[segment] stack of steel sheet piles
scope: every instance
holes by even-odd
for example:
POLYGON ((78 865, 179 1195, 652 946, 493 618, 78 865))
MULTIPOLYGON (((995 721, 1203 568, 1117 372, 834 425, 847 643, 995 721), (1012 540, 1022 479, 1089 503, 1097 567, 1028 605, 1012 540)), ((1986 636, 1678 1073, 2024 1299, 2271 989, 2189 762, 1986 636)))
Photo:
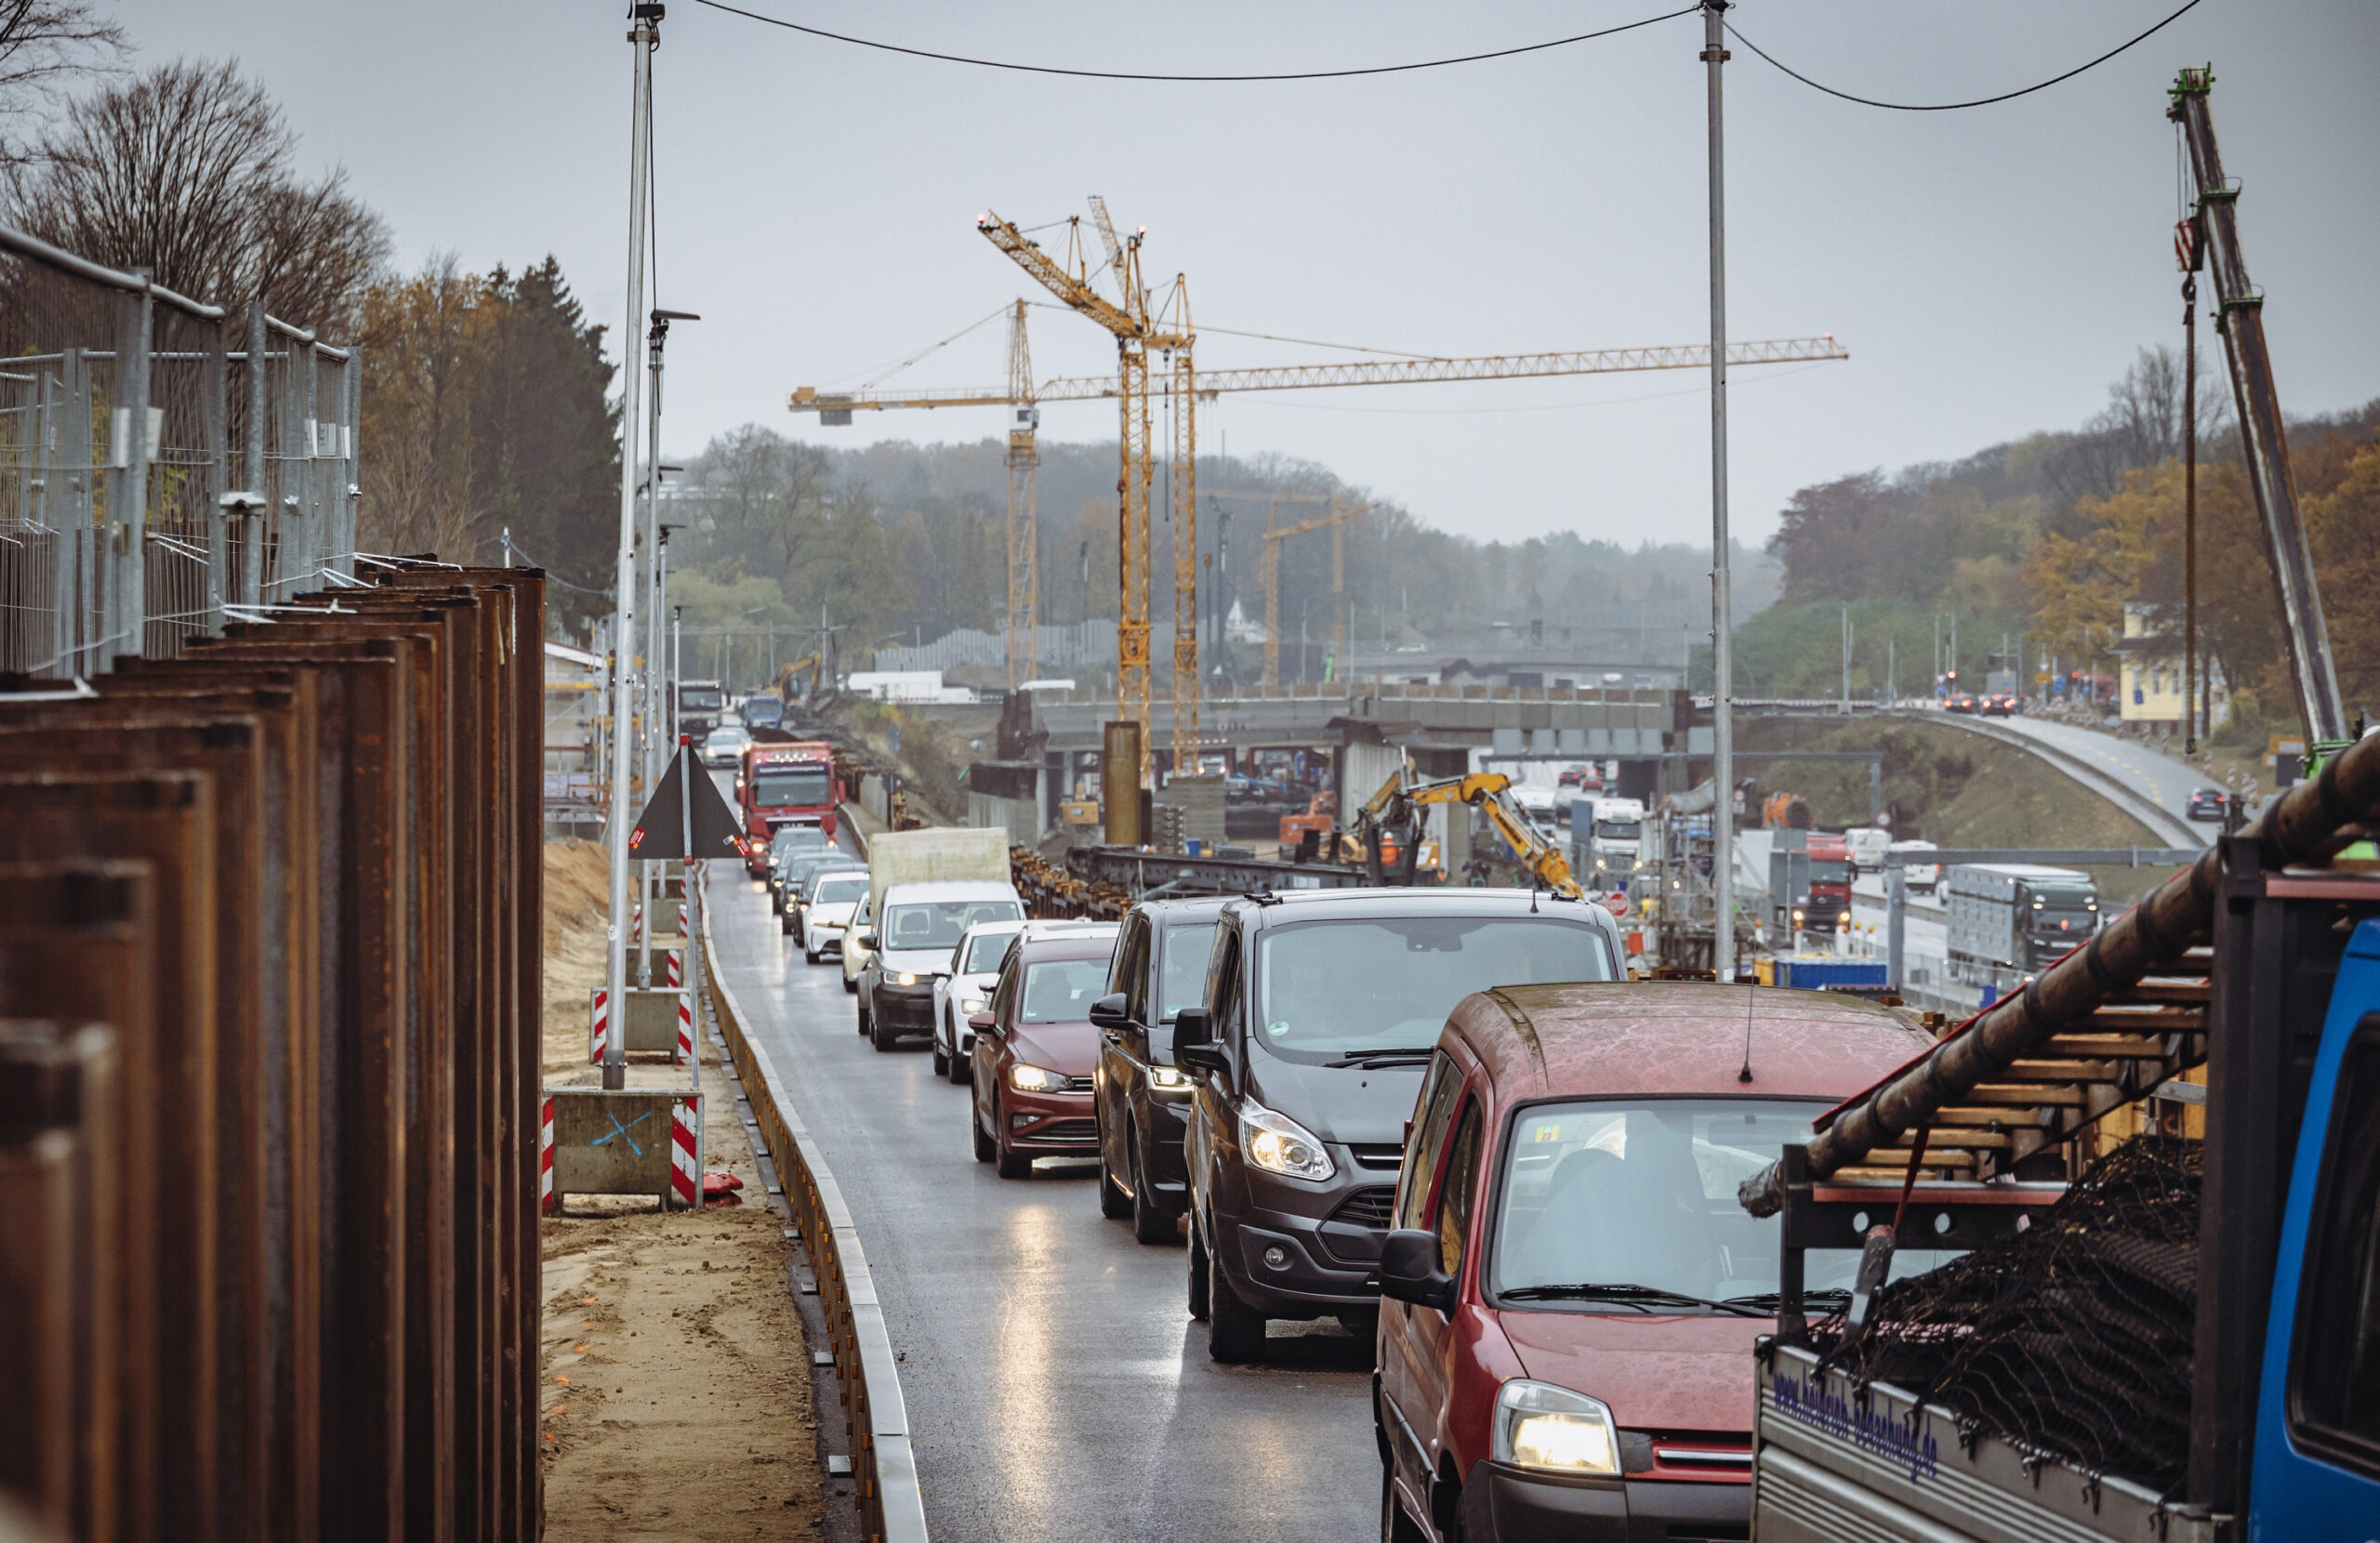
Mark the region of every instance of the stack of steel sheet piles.
POLYGON ((540 995, 542 574, 411 562, 185 642, 174 660, 123 659, 86 687, 0 679, 0 1480, 67 1536, 95 1539, 533 1539, 538 1535, 536 1114, 540 995))

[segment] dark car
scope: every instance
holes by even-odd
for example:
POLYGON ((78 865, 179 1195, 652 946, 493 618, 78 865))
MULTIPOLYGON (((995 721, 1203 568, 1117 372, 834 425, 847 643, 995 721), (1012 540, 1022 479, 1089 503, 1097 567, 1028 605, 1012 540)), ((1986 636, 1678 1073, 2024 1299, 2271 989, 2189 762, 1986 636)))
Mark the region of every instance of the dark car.
POLYGON ((1421 1075, 1448 1013, 1467 995, 1502 985, 1620 979, 1623 954, 1615 918, 1602 906, 1515 889, 1368 889, 1300 891, 1230 902, 1221 914, 1203 1005, 1177 1012, 1173 1056, 1196 1082, 1185 1147, 1191 1223, 1189 1304, 1192 1316, 1209 1321, 1210 1356, 1227 1364, 1262 1358, 1267 1320, 1337 1316, 1354 1332, 1369 1333, 1379 1297, 1378 1267, 1421 1075))
POLYGON ((776 871, 777 903, 782 934, 791 936, 807 947, 802 912, 819 877, 829 872, 855 871, 866 874, 866 864, 838 851, 802 852, 787 859, 784 866, 776 871))
POLYGON ((1142 902, 1125 917, 1105 996, 1092 1008, 1091 1022, 1101 1031, 1093 1097, 1101 1158, 1100 1200, 1104 1216, 1132 1219, 1135 1236, 1145 1245, 1173 1241, 1187 1201, 1182 1150, 1191 1083, 1171 1057, 1171 1024, 1178 1008, 1202 1001, 1213 935, 1224 897, 1142 902))
POLYGON ((1035 937, 1021 934, 1011 946, 989 1008, 969 1019, 976 1037, 972 1058, 970 1120, 976 1160, 995 1163, 1001 1178, 1025 1178, 1038 1156, 1091 1156, 1098 1151, 1091 1091, 1098 1034, 1090 1022, 1091 1008, 1105 992, 1116 936, 1078 932, 1035 937))
POLYGON ((2012 692, 1994 692, 1984 698, 1980 706, 1980 716, 2016 717, 2020 709, 2020 699, 2012 692))
POLYGON ((2188 801, 2187 817, 2192 821, 2204 820, 2221 822, 2226 818, 2229 806, 2229 796, 2223 790, 2215 788, 2201 788, 2192 791, 2188 801))
POLYGON ((1977 700, 1970 694, 1953 692, 1945 699, 1945 709, 1953 713, 1975 714, 1977 710, 1977 700))

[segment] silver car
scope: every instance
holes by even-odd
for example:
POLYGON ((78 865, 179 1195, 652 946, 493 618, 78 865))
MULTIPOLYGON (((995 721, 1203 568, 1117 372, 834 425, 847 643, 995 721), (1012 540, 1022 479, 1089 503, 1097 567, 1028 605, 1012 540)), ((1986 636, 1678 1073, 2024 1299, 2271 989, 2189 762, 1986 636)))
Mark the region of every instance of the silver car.
POLYGON ((1011 939, 1026 924, 1016 919, 978 922, 967 929, 952 954, 948 974, 935 976, 933 997, 933 1062, 935 1074, 958 1085, 968 1081, 973 1035, 965 1025, 970 1015, 985 1009, 1011 939))

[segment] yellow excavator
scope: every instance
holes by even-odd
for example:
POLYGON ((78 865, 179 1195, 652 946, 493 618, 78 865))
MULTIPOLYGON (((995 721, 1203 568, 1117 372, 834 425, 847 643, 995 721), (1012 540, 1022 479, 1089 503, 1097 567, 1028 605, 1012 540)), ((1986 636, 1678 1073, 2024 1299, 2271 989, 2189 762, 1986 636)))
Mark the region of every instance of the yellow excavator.
POLYGON ((1576 878, 1559 847, 1540 833, 1510 794, 1511 779, 1499 772, 1475 772, 1458 777, 1422 778, 1407 758, 1355 813, 1370 882, 1411 884, 1421 847, 1421 829, 1427 806, 1461 804, 1480 809, 1528 873, 1545 888, 1574 898, 1586 898, 1587 890, 1576 878), (1388 853, 1394 850, 1402 855, 1393 877, 1388 853))

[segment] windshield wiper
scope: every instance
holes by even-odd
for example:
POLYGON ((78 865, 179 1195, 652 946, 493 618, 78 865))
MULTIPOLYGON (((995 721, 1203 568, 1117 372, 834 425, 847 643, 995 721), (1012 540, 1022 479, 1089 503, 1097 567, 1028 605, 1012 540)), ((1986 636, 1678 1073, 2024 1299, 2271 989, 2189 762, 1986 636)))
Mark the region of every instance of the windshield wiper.
POLYGON ((1497 1296, 1507 1300, 1573 1299, 1614 1302, 1636 1307, 1649 1313, 1654 1303, 1695 1305, 1743 1316, 1767 1316, 1755 1309, 1738 1302, 1712 1299, 1639 1285, 1609 1283, 1585 1283, 1562 1285, 1540 1285, 1500 1291, 1497 1296))
POLYGON ((1431 1048, 1388 1048, 1352 1052, 1323 1063, 1330 1067, 1341 1068, 1361 1065, 1367 1067, 1427 1062, 1435 1052, 1431 1048))
MULTIPOLYGON (((1803 1299, 1805 1307, 1817 1307, 1831 1311, 1840 1311, 1848 1307, 1853 1295, 1844 1288, 1824 1288, 1805 1291, 1803 1299)), ((1783 1306, 1783 1295, 1778 1291, 1727 1298, 1729 1302, 1760 1309, 1772 1313, 1783 1306)))

